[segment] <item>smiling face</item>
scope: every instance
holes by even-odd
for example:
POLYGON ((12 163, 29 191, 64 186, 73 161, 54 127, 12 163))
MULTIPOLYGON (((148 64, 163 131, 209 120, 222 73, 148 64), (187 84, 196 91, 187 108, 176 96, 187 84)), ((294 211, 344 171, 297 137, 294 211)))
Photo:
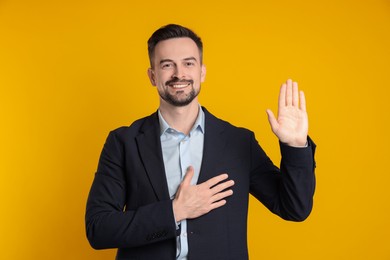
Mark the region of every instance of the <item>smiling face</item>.
POLYGON ((193 40, 184 36, 183 38, 174 38, 161 41, 156 45, 152 59, 152 67, 148 71, 148 75, 152 85, 157 87, 158 92, 160 96, 160 102, 167 103, 174 106, 185 106, 196 100, 201 88, 201 84, 204 80, 206 71, 205 66, 201 62, 199 49, 193 40))

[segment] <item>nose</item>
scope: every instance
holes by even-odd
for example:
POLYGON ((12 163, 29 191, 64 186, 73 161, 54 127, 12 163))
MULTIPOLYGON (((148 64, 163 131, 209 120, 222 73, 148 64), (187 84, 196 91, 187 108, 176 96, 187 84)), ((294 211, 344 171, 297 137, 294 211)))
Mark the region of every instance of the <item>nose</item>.
POLYGON ((177 78, 181 79, 185 78, 185 69, 179 65, 177 66, 175 66, 175 68, 174 72, 172 76, 172 78, 177 78))

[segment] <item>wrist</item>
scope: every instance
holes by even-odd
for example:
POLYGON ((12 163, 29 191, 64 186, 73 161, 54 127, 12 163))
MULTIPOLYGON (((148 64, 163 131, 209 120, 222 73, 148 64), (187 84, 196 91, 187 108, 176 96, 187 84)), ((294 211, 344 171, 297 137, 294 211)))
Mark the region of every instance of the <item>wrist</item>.
POLYGON ((303 148, 308 146, 307 136, 305 139, 292 141, 290 142, 286 142, 280 141, 283 143, 288 146, 298 148, 303 148))
POLYGON ((178 199, 174 199, 172 202, 173 212, 175 220, 177 223, 184 219, 185 219, 184 213, 183 213, 179 204, 177 200, 178 199))

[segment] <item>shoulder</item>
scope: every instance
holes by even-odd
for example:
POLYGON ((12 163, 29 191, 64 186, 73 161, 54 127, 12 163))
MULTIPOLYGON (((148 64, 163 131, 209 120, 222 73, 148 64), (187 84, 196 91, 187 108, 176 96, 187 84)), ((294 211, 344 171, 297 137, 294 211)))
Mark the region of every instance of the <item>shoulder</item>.
POLYGON ((115 129, 111 131, 109 135, 121 139, 126 138, 124 139, 131 138, 132 138, 138 135, 143 132, 147 131, 150 129, 158 128, 158 119, 157 112, 154 112, 154 113, 148 116, 138 119, 132 123, 128 126, 122 126, 115 129))
POLYGON ((226 132, 231 134, 240 135, 253 135, 253 132, 247 128, 236 126, 227 121, 220 118, 210 113, 206 108, 202 107, 203 110, 205 114, 205 119, 206 129, 208 128, 217 129, 222 132, 226 132))

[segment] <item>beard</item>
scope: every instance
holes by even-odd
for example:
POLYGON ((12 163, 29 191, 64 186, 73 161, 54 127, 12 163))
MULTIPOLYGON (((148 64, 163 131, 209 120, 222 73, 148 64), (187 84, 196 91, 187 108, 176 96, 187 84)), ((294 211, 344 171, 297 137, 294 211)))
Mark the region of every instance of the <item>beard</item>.
POLYGON ((198 91, 195 91, 194 87, 193 86, 193 81, 184 81, 172 80, 167 82, 166 82, 164 90, 160 91, 159 92, 160 97, 168 103, 174 106, 180 107, 185 106, 191 103, 198 95, 200 91, 200 87, 198 91), (181 90, 177 90, 175 94, 170 94, 168 88, 169 90, 169 85, 175 83, 187 83, 191 84, 191 89, 189 93, 184 97, 180 97, 180 95, 185 91, 181 90))

